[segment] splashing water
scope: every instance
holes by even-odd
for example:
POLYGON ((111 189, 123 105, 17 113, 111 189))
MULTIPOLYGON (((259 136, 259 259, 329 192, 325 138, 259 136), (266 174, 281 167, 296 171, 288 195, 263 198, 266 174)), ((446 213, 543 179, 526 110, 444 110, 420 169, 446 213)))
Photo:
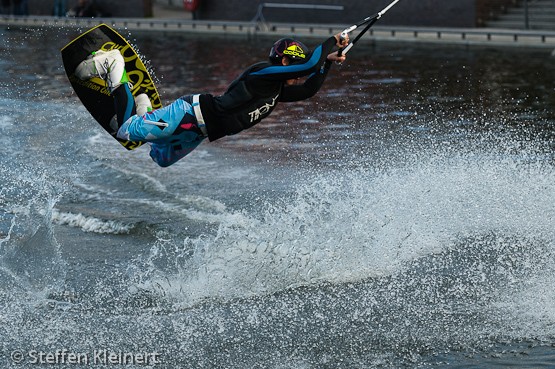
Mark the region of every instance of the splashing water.
POLYGON ((22 167, 15 173, 2 168, 3 176, 3 187, 1 192, 2 204, 2 213, 0 213, 0 222, 3 230, 7 229, 4 238, 0 240, 0 260, 2 273, 21 284, 23 288, 41 296, 45 296, 60 288, 64 284, 65 272, 65 264, 60 253, 60 247, 54 236, 52 228, 52 214, 55 205, 62 193, 61 189, 61 183, 52 180, 46 172, 29 167, 22 167))
POLYGON ((500 162, 497 158, 473 157, 423 163, 416 166, 381 171, 359 170, 347 173, 318 175, 300 184, 289 198, 262 204, 259 216, 243 214, 234 218, 234 222, 222 222, 216 235, 186 240, 182 243, 160 239, 151 251, 148 262, 161 276, 149 281, 165 288, 167 293, 180 295, 179 291, 187 291, 180 298, 185 305, 207 298, 229 297, 233 298, 272 293, 300 285, 354 282, 397 273, 408 262, 424 256, 445 251, 461 240, 494 232, 511 237, 534 237, 550 243, 553 239, 554 170, 549 163, 523 163, 510 157, 500 162), (157 266, 169 264, 178 270, 171 273, 157 266))
MULTIPOLYGON (((320 92, 324 98, 277 111, 274 119, 239 136, 200 148, 179 165, 163 170, 154 167, 145 151, 126 153, 101 131, 71 93, 59 64, 57 50, 72 38, 61 32, 48 43, 41 32, 10 34, 0 45, 6 50, 0 82, 11 89, 0 97, 0 141, 7 149, 0 166, 3 183, 0 194, 0 323, 4 328, 0 365, 10 367, 9 354, 16 349, 51 351, 61 347, 91 354, 94 349, 160 351, 165 367, 276 367, 307 368, 431 366, 471 363, 481 366, 521 363, 531 356, 531 366, 548 357, 555 335, 553 260, 555 175, 548 103, 525 100, 543 89, 520 79, 533 80, 510 54, 448 50, 419 53, 374 47, 371 68, 362 48, 349 68, 332 70, 329 87, 320 92), (9 71, 10 66, 37 55, 52 62, 9 71), (508 64, 516 71, 507 77, 502 70, 508 64)), ((163 41, 148 35, 136 38, 143 56, 152 58, 153 75, 173 97, 189 89, 218 90, 255 56, 262 43, 199 42, 177 38, 163 41), (229 68, 230 55, 237 57, 236 46, 253 54, 229 68), (215 59, 227 63, 204 64, 208 49, 215 59), (208 73, 214 77, 206 85, 196 77, 208 73)), ((552 73, 541 56, 533 55, 543 83, 552 73)))

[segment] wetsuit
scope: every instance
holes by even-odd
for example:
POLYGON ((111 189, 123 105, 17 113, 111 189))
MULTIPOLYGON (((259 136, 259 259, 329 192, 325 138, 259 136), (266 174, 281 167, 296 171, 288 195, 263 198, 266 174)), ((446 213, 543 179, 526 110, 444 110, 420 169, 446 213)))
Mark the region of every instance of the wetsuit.
MULTIPOLYGON (((233 135, 258 123, 274 110, 278 102, 292 102, 307 99, 316 94, 324 82, 331 64, 326 58, 336 43, 335 37, 331 37, 322 44, 318 46, 305 62, 286 66, 263 62, 250 66, 229 86, 227 92, 220 96, 202 94, 198 96, 199 105, 194 107, 193 95, 184 96, 167 106, 141 116, 126 114, 121 118, 118 113, 118 120, 125 122, 119 130, 118 137, 128 140, 148 142, 151 146, 150 154, 154 161, 163 167, 171 165, 192 151, 207 137, 211 142, 227 135, 233 135), (285 80, 300 78, 304 76, 310 76, 302 85, 284 85, 285 80)), ((130 94, 119 93, 114 95, 117 101, 119 95, 123 99, 130 94)), ((119 102, 120 107, 133 102, 119 102)), ((128 111, 121 107, 119 111, 128 111)), ((128 88, 124 83, 123 88, 128 88)))

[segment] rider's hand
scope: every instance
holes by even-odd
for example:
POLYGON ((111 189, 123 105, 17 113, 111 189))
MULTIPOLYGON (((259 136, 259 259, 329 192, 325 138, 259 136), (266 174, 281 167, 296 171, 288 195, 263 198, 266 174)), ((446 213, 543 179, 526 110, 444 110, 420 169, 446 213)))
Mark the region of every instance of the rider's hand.
POLYGON ((337 50, 336 52, 332 53, 327 56, 327 59, 333 62, 334 61, 339 64, 341 64, 346 58, 345 54, 339 57, 337 56, 338 52, 337 50))
POLYGON ((349 37, 348 33, 343 41, 341 38, 341 33, 339 33, 333 36, 336 38, 336 46, 341 48, 347 46, 349 42, 349 37))

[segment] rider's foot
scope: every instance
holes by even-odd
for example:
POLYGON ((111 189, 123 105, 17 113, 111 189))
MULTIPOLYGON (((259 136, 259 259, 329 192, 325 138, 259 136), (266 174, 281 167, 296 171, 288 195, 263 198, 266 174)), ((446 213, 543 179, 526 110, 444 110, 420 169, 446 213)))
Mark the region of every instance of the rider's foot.
POLYGON ((83 80, 87 80, 95 77, 99 77, 106 81, 107 86, 110 92, 114 90, 123 83, 127 83, 129 81, 125 70, 125 62, 119 50, 115 49, 114 50, 108 51, 99 50, 95 52, 77 66, 75 73, 77 77, 83 80))

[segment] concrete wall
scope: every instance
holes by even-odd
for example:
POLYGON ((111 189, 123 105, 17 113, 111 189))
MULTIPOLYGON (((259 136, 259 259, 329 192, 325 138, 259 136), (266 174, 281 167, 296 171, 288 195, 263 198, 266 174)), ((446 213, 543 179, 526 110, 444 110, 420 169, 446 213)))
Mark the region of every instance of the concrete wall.
POLYGON ((509 8, 518 6, 522 6, 523 0, 476 0, 476 7, 477 9, 476 14, 477 26, 484 26, 486 22, 492 20, 496 19, 499 15, 507 12, 509 8))
MULTIPOLYGON (((145 17, 152 16, 152 0, 94 0, 94 4, 96 4, 103 14, 103 16, 122 17, 136 17, 140 18, 145 17)), ((29 12, 32 15, 52 15, 52 10, 57 0, 28 0, 29 12)), ((78 0, 63 0, 65 3, 68 10, 73 7, 78 3, 78 0)))
MULTIPOLYGON (((276 3, 295 4, 341 5, 345 7, 345 11, 313 10, 294 10, 270 8, 264 9, 263 14, 267 22, 316 23, 327 23, 350 24, 358 21, 381 10, 391 3, 391 0, 352 0, 348 1, 326 0, 270 0, 266 1, 256 0, 199 0, 200 4, 199 19, 208 19, 249 21, 255 17, 259 4, 266 2, 276 3)), ((476 0, 423 0, 413 1, 401 0, 379 21, 379 25, 395 25, 441 27, 476 27, 476 0)))
POLYGON ((153 3, 156 4, 168 6, 174 6, 182 8, 183 6, 183 0, 153 0, 153 3))
MULTIPOLYGON (((289 4, 341 5, 345 7, 344 11, 284 9, 266 8, 262 13, 268 22, 352 24, 385 8, 393 0, 352 0, 348 1, 330 0, 199 0, 200 8, 196 15, 197 19, 206 20, 226 20, 249 21, 254 18, 261 3, 267 2, 289 4)), ((519 5, 523 0, 401 0, 377 23, 380 25, 442 27, 470 27, 483 26, 485 21, 495 18, 497 14, 505 12, 510 7, 519 5)), ((140 18, 152 16, 152 3, 183 8, 183 0, 93 0, 106 16, 140 18)), ((56 0, 28 0, 30 15, 51 15, 56 0)), ((79 0, 63 0, 68 9, 76 5, 79 0)))

